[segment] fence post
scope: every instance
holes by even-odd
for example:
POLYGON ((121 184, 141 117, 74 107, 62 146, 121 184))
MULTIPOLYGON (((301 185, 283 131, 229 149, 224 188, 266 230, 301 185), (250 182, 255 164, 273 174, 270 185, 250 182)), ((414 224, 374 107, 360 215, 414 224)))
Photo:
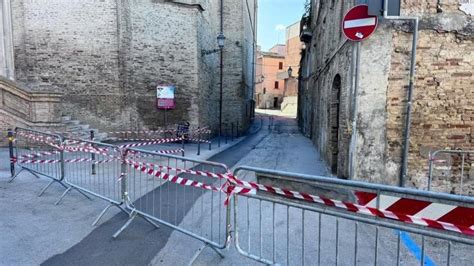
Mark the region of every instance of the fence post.
POLYGON ((122 202, 126 204, 128 204, 128 200, 127 183, 126 177, 127 173, 127 168, 128 166, 126 162, 128 151, 128 149, 122 151, 121 158, 122 156, 121 167, 120 180, 121 188, 121 192, 122 202))
POLYGON ((182 152, 182 157, 186 156, 185 155, 184 149, 185 147, 185 142, 184 133, 182 133, 181 136, 181 142, 182 146, 181 144, 182 152))
POLYGON ((209 150, 212 150, 212 141, 211 139, 212 131, 210 128, 207 134, 207 139, 209 143, 209 150))
POLYGON ((234 123, 231 123, 231 140, 233 143, 234 139, 234 123))
POLYGON ((224 130, 225 132, 225 144, 229 143, 228 142, 228 125, 227 122, 224 130))
POLYGON ((236 128, 236 135, 238 139, 240 137, 239 128, 239 121, 237 121, 236 128))
MULTIPOLYGON (((95 175, 96 174, 95 155, 94 153, 91 153, 92 165, 91 164, 92 170, 92 175, 95 175)), ((90 140, 93 141, 94 141, 95 135, 94 130, 90 130, 90 140)))
POLYGON ((14 156, 13 145, 14 137, 12 129, 8 129, 7 135, 8 139, 9 148, 10 164, 11 177, 14 177, 15 173, 15 160, 16 160, 14 156))
POLYGON ((197 153, 198 157, 200 155, 201 143, 201 134, 200 127, 198 127, 198 149, 197 153))
POLYGON ((65 169, 64 154, 64 150, 65 144, 64 146, 65 139, 62 135, 61 138, 61 146, 64 148, 60 149, 60 169, 61 173, 60 180, 63 181, 65 177, 65 169))

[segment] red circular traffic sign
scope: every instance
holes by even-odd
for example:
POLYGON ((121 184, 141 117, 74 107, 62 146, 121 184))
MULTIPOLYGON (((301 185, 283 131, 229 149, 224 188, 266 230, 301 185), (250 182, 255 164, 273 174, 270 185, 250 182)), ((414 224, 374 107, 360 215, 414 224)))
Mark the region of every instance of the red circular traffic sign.
POLYGON ((344 17, 342 24, 344 34, 349 40, 356 41, 361 41, 367 39, 375 30, 378 24, 378 20, 377 16, 368 15, 368 5, 357 5, 348 11, 344 17))

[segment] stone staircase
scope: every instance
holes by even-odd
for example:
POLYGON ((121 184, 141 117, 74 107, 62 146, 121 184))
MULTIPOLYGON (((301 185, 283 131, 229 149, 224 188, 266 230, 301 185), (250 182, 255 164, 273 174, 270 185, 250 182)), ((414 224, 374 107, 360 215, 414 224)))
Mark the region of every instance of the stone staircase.
POLYGON ((91 130, 95 131, 94 132, 94 136, 96 141, 102 141, 107 139, 107 134, 105 133, 100 133, 98 129, 96 129, 90 128, 90 125, 82 123, 81 121, 72 119, 71 116, 62 116, 61 120, 64 126, 65 132, 64 132, 66 136, 71 137, 83 139, 90 139, 91 130))

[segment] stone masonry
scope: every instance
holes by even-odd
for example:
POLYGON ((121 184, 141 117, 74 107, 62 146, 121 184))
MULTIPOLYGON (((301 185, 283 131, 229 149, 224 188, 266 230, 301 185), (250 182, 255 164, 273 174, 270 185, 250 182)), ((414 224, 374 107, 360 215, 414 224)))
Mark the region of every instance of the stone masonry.
MULTIPOLYGON (((300 90, 300 108, 299 113, 300 125, 305 134, 312 137, 313 141, 338 176, 390 184, 398 184, 402 157, 404 121, 405 121, 412 32, 410 23, 379 20, 379 27, 372 37, 361 44, 360 85, 358 95, 357 130, 352 129, 354 74, 355 45, 346 41, 341 32, 340 23, 345 12, 359 1, 311 1, 310 30, 313 34, 313 40, 307 47, 302 63, 300 90), (350 177, 351 152, 355 172, 350 177), (351 139, 353 132, 357 132, 355 146, 351 139)), ((406 0, 402 2, 402 15, 420 17, 420 24, 413 103, 407 186, 426 188, 427 183, 429 153, 441 149, 456 149, 473 150, 474 107, 474 35, 472 17, 472 4, 467 1, 425 1, 406 0)), ((434 188, 450 186, 447 192, 457 193, 459 180, 449 176, 444 180, 434 180, 434 188)), ((464 181, 468 183, 469 193, 474 193, 473 181, 472 158, 467 158, 464 181)))
MULTIPOLYGON (((16 81, 35 91, 52 90, 64 93, 61 108, 62 114, 72 116, 102 130, 154 128, 164 125, 164 111, 155 109, 156 85, 176 85, 177 108, 167 112, 168 123, 176 123, 186 120, 193 124, 218 128, 219 82, 219 52, 205 55, 201 52, 217 49, 217 38, 220 22, 220 1, 208 0, 187 0, 175 1, 153 0, 36 0, 32 1, 20 0, 12 3, 16 81)), ((254 47, 251 29, 255 20, 253 11, 254 0, 248 1, 250 13, 243 1, 225 0, 224 5, 224 33, 227 39, 224 51, 224 121, 240 122, 243 130, 249 118, 248 106, 251 100, 252 83, 249 79, 253 74, 252 60, 254 47)))

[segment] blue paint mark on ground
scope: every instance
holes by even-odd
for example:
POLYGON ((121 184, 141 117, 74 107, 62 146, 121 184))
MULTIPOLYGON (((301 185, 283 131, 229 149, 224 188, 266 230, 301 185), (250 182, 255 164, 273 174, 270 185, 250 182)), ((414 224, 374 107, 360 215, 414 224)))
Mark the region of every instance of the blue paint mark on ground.
MULTIPOLYGON (((415 257, 417 260, 421 262, 422 251, 421 249, 416 242, 412 239, 408 233, 401 231, 395 231, 396 235, 400 234, 400 238, 403 243, 407 248, 415 257)), ((424 265, 429 266, 434 266, 436 265, 433 261, 429 256, 425 255, 424 258, 424 265)))

